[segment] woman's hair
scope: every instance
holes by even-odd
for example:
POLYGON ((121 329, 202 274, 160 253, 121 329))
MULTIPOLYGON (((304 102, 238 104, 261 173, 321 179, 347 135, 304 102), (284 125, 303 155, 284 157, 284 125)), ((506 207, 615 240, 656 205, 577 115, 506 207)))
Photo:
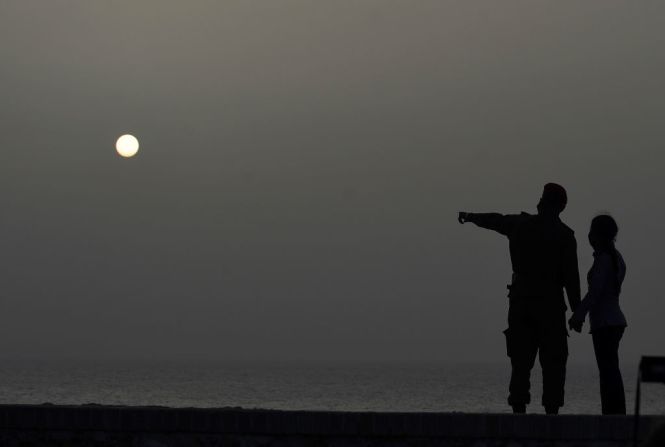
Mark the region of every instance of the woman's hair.
POLYGON ((598 236, 600 242, 605 245, 611 245, 615 242, 618 231, 618 227, 616 221, 610 215, 602 214, 593 218, 591 225, 591 232, 598 236))

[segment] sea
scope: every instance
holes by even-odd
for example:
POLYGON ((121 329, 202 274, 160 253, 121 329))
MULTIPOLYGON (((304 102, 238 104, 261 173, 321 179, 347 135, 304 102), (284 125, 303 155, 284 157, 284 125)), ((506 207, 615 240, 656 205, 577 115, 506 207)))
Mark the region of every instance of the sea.
MULTIPOLYGON (((510 365, 503 363, 417 364, 295 364, 255 363, 219 364, 188 362, 119 362, 49 361, 24 360, 0 362, 0 404, 90 404, 181 407, 197 407, 332 411, 503 413, 511 411, 506 402, 510 365)), ((598 375, 595 365, 568 365, 565 402, 561 414, 600 414, 600 401, 598 375)), ((665 415, 665 384, 642 384, 640 413, 665 415)), ((635 405, 636 370, 626 365, 623 370, 628 412, 633 413, 635 405)), ((540 368, 535 366, 532 376, 532 403, 528 408, 528 413, 544 413, 540 403, 542 385, 540 368)))

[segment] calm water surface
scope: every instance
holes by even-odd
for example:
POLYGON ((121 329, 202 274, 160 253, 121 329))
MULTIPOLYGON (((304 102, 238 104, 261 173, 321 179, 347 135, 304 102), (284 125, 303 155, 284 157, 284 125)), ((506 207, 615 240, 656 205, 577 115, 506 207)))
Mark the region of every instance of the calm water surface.
MULTIPOLYGON (((122 405, 155 405, 179 407, 234 407, 294 410, 484 412, 508 412, 509 408, 505 402, 509 375, 508 364, 402 365, 389 364, 365 365, 218 365, 187 363, 98 364, 75 362, 59 364, 33 361, 5 362, 0 367, 0 403, 38 404, 48 402, 56 404, 79 404, 92 403, 122 405)), ((566 390, 566 404, 561 413, 600 413, 597 371, 595 366, 571 365, 569 369, 566 390)), ((646 414, 665 414, 665 385, 644 384, 642 410, 646 414)), ((623 370, 629 411, 632 412, 634 404, 635 372, 625 366, 623 370)), ((540 368, 534 370, 531 412, 542 413, 540 405, 541 387, 540 368)))

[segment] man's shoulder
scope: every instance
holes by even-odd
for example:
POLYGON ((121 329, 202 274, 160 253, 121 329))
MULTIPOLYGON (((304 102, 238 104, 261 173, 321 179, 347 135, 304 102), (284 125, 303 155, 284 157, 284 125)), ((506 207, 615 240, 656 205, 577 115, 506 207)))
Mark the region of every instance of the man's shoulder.
POLYGON ((572 236, 574 236, 574 230, 573 230, 567 225, 564 222, 560 221, 560 223, 562 230, 563 231, 568 234, 572 236))
POLYGON ((558 233, 560 237, 575 241, 575 234, 573 230, 561 220, 557 218, 553 227, 550 221, 545 220, 540 216, 523 212, 519 215, 514 215, 519 221, 525 223, 527 227, 534 227, 540 228, 544 225, 558 233))
POLYGON ((529 223, 535 222, 535 217, 537 216, 525 212, 521 212, 518 214, 508 214, 504 216, 512 226, 514 228, 518 228, 523 229, 530 226, 529 223))
POLYGON ((560 226, 560 230, 564 237, 570 239, 575 240, 575 232, 567 225, 563 222, 559 221, 560 223, 559 228, 560 226))

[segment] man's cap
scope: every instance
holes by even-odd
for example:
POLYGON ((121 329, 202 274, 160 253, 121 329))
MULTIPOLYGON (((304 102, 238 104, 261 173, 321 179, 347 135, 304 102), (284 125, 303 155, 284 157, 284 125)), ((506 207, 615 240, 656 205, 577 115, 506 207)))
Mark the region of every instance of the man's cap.
POLYGON ((547 183, 544 187, 543 193, 542 197, 543 201, 547 202, 561 211, 566 207, 567 201, 567 193, 565 189, 560 185, 555 183, 547 183))

